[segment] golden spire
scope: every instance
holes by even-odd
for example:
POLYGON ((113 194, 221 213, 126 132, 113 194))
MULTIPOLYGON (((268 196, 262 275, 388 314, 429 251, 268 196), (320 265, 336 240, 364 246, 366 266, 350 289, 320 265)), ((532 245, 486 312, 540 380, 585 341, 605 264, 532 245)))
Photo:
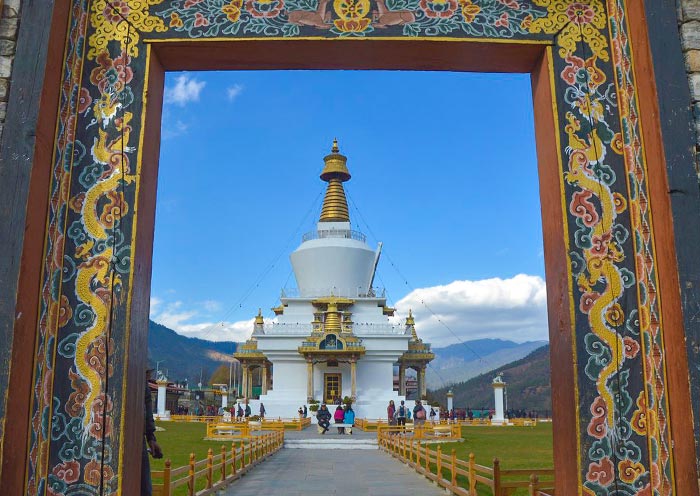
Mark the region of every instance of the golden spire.
POLYGON ((415 341, 419 339, 416 332, 415 327, 415 322, 414 318, 412 314, 412 309, 409 309, 409 314, 407 318, 406 317, 405 325, 407 329, 410 329, 412 337, 412 341, 413 339, 415 341))
POLYGON ((264 320, 261 311, 260 307, 257 315, 255 318, 255 324, 264 324, 264 320))
POLYGON ((415 325, 415 321, 414 318, 412 314, 412 309, 409 309, 409 314, 406 320, 406 325, 415 325))
POLYGON ((352 178, 346 166, 347 157, 339 153, 339 149, 337 139, 334 139, 330 155, 324 157, 325 166, 320 176, 320 178, 328 183, 320 218, 320 222, 350 222, 349 214, 347 202, 342 183, 352 178))

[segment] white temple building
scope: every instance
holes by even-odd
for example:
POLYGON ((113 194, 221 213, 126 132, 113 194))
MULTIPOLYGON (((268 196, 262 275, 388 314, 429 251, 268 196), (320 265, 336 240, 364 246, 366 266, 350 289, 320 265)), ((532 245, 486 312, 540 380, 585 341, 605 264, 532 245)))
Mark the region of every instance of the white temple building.
POLYGON ((346 165, 347 158, 339 152, 336 140, 330 153, 324 159, 325 165, 320 176, 328 185, 317 229, 304 235, 301 244, 290 256, 298 288, 295 295, 282 293, 280 306, 273 309, 276 316, 275 322, 266 324, 261 314, 256 317, 252 337, 234 354, 243 367, 243 395, 248 398, 256 414, 258 401, 252 401, 253 370, 260 369, 256 376, 261 384, 259 400, 263 402, 269 417, 293 417, 300 406, 315 400, 329 404, 347 396, 354 399, 353 408, 359 418, 384 418, 389 400, 405 400, 405 370, 410 367, 417 371, 420 397, 426 394, 425 367, 434 357, 428 344, 424 344, 416 335, 414 319, 411 313, 403 325, 392 325, 387 318, 394 315, 394 309, 389 307, 383 294, 376 294, 372 286, 382 244, 375 249, 370 247, 362 233, 351 230, 349 213, 343 183, 351 177, 346 165), (399 365, 399 391, 394 390, 394 365, 399 365))

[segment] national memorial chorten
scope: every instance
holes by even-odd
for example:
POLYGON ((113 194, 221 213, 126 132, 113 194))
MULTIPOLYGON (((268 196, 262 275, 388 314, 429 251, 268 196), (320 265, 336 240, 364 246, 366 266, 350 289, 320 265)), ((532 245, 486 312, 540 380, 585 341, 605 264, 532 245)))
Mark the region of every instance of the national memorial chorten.
MULTIPOLYGON (((301 244, 290 256, 299 292, 292 297, 283 292, 280 306, 273 308, 277 321, 266 324, 260 312, 256 318, 251 338, 233 355, 241 362, 243 371, 243 397, 252 398, 252 370, 260 368, 261 393, 259 399, 265 406, 268 417, 293 417, 300 406, 314 400, 331 404, 346 396, 353 398, 353 407, 358 417, 371 418, 385 417, 389 400, 405 400, 405 370, 411 368, 417 371, 418 395, 424 397, 426 392, 425 367, 434 357, 429 346, 417 337, 413 316, 410 312, 403 326, 390 324, 388 317, 393 316, 395 310, 387 306, 385 295, 375 293, 372 285, 381 250, 381 242, 376 250, 370 247, 362 233, 351 230, 349 211, 343 185, 351 177, 346 164, 348 158, 339 153, 338 143, 334 140, 331 153, 324 158, 325 165, 319 178, 328 183, 317 229, 304 235, 301 244), (395 364, 399 366, 399 390, 395 392, 393 381, 395 364)), ((251 401, 255 413, 257 401, 251 401)))

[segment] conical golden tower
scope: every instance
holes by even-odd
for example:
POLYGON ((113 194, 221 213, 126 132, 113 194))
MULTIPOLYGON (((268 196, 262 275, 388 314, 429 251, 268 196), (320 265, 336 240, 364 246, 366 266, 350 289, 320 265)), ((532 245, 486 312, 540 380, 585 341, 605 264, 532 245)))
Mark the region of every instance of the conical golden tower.
POLYGON ((351 177, 346 165, 347 157, 339 153, 339 149, 337 139, 334 139, 331 153, 324 158, 325 166, 319 178, 329 183, 328 184, 320 217, 320 222, 350 222, 347 201, 342 183, 349 180, 351 177))

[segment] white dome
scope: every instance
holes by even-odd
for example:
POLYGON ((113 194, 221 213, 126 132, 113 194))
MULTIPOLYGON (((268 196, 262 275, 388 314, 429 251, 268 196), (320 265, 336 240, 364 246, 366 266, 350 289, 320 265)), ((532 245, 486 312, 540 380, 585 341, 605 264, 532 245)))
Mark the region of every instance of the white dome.
POLYGON ((368 294, 373 277, 377 254, 363 240, 364 236, 348 229, 330 230, 323 229, 325 223, 319 223, 319 230, 305 236, 305 241, 290 256, 300 296, 304 297, 327 296, 332 294, 336 296, 355 297, 368 294))

